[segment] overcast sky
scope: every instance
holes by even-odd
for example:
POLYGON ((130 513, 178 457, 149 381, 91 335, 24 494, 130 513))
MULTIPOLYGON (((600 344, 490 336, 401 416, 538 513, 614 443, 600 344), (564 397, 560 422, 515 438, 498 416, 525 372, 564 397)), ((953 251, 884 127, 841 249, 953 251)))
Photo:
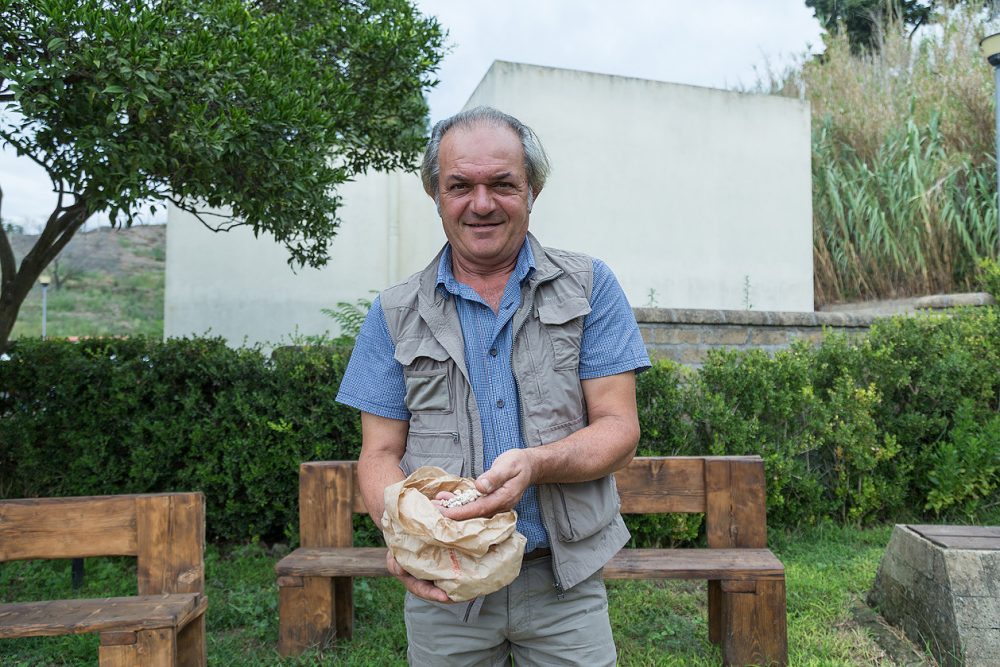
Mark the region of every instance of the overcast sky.
MULTIPOLYGON (((760 69, 781 69, 808 51, 821 49, 820 27, 802 0, 616 0, 507 0, 503 3, 488 3, 477 0, 415 0, 425 14, 434 14, 448 31, 449 50, 438 73, 439 83, 429 96, 432 123, 460 109, 495 59, 720 88, 751 87, 760 69)), ((29 228, 40 226, 51 210, 55 200, 45 172, 25 158, 16 158, 9 148, 0 152, 0 185, 3 191, 1 217, 29 228)))

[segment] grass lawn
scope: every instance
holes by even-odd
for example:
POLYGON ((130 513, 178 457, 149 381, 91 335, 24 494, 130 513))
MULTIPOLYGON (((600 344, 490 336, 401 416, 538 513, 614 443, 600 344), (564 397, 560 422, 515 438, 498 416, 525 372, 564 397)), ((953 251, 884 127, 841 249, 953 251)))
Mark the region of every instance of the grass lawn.
MULTIPOLYGON (((78 336, 121 335, 146 335, 156 337, 163 336, 164 290, 164 274, 162 270, 150 270, 119 276, 103 273, 83 273, 70 280, 60 289, 48 288, 46 298, 46 336, 56 338, 78 336)), ((40 337, 42 325, 42 302, 41 287, 35 286, 22 304, 11 338, 40 337)))
MULTIPOLYGON (((216 665, 277 666, 306 665, 405 665, 406 640, 401 611, 403 588, 390 579, 358 579, 355 584, 356 636, 323 651, 312 651, 296 659, 281 659, 277 654, 277 590, 273 567, 278 557, 255 545, 224 549, 212 546, 206 555, 207 586, 210 603, 207 619, 209 664, 216 665)), ((891 531, 890 526, 863 530, 835 527, 814 528, 791 534, 771 533, 770 544, 787 568, 790 664, 797 666, 858 665, 894 665, 868 632, 853 621, 851 609, 870 587, 891 531)), ((622 665, 720 665, 719 651, 708 642, 704 581, 608 581, 608 587, 613 625, 622 665)), ((24 667, 96 665, 97 635, 0 641, 0 663, 5 667, 24 667)), ((30 561, 0 564, 0 598, 3 602, 71 597, 69 561, 30 561)), ((135 594, 134 560, 117 558, 87 559, 86 581, 76 598, 135 594)))

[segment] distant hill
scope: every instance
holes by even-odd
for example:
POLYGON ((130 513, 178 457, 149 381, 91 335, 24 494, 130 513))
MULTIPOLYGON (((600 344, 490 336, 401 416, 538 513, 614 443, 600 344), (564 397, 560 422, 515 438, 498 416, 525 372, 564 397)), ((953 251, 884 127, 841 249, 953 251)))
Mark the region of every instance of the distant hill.
MULTIPOLYGON (((104 227, 76 234, 59 255, 59 263, 85 272, 98 272, 119 276, 142 271, 163 269, 165 258, 166 224, 133 226, 122 230, 104 227)), ((10 239, 18 262, 31 248, 37 240, 38 234, 11 234, 10 239)))
MULTIPOLYGON (((100 228, 76 234, 59 256, 45 271, 53 281, 47 294, 46 333, 48 337, 60 337, 137 334, 163 336, 163 297, 166 248, 166 224, 136 226, 125 229, 100 228)), ((13 338, 41 335, 41 287, 36 285, 22 307, 12 334, 13 338)), ((39 235, 11 234, 10 239, 18 262, 31 248, 39 235)))

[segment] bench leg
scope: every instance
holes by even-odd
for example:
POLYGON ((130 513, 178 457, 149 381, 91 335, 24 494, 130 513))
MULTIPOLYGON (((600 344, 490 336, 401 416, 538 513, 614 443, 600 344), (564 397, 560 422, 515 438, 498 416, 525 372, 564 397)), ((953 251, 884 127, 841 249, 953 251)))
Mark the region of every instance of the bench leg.
POLYGON ((337 639, 349 639, 353 636, 354 618, 353 589, 353 577, 335 577, 334 582, 334 615, 336 635, 337 639))
POLYGON ((133 632, 109 632, 101 634, 101 644, 99 648, 99 667, 175 667, 177 656, 177 635, 173 629, 157 629, 133 632))
POLYGON ((721 643, 723 635, 722 602, 721 582, 717 580, 710 580, 707 582, 708 604, 708 637, 710 642, 717 645, 721 643))
POLYGON ((279 578, 279 638, 278 651, 283 656, 298 655, 309 648, 321 646, 331 640, 335 632, 335 592, 334 581, 328 577, 314 577, 284 576, 279 578))
POLYGON ((783 578, 754 581, 719 581, 719 596, 722 653, 724 665, 740 666, 749 665, 787 665, 787 638, 785 582, 783 578))
POLYGON ((178 634, 177 643, 178 667, 207 667, 205 627, 205 618, 202 614, 190 621, 178 634))

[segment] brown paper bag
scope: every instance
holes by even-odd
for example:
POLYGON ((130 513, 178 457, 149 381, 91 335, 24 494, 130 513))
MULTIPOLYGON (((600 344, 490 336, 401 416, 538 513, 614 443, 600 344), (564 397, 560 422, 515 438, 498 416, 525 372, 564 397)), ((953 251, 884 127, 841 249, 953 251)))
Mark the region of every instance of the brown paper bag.
POLYGON ((419 468, 404 480, 386 488, 384 494, 385 507, 382 522, 387 545, 401 566, 416 577, 431 581, 446 592, 453 601, 464 601, 496 591, 513 581, 519 573, 526 538, 516 531, 516 513, 512 511, 500 513, 492 517, 455 521, 444 516, 430 501, 441 491, 456 492, 476 488, 471 480, 455 476, 437 467, 425 466, 419 468))

